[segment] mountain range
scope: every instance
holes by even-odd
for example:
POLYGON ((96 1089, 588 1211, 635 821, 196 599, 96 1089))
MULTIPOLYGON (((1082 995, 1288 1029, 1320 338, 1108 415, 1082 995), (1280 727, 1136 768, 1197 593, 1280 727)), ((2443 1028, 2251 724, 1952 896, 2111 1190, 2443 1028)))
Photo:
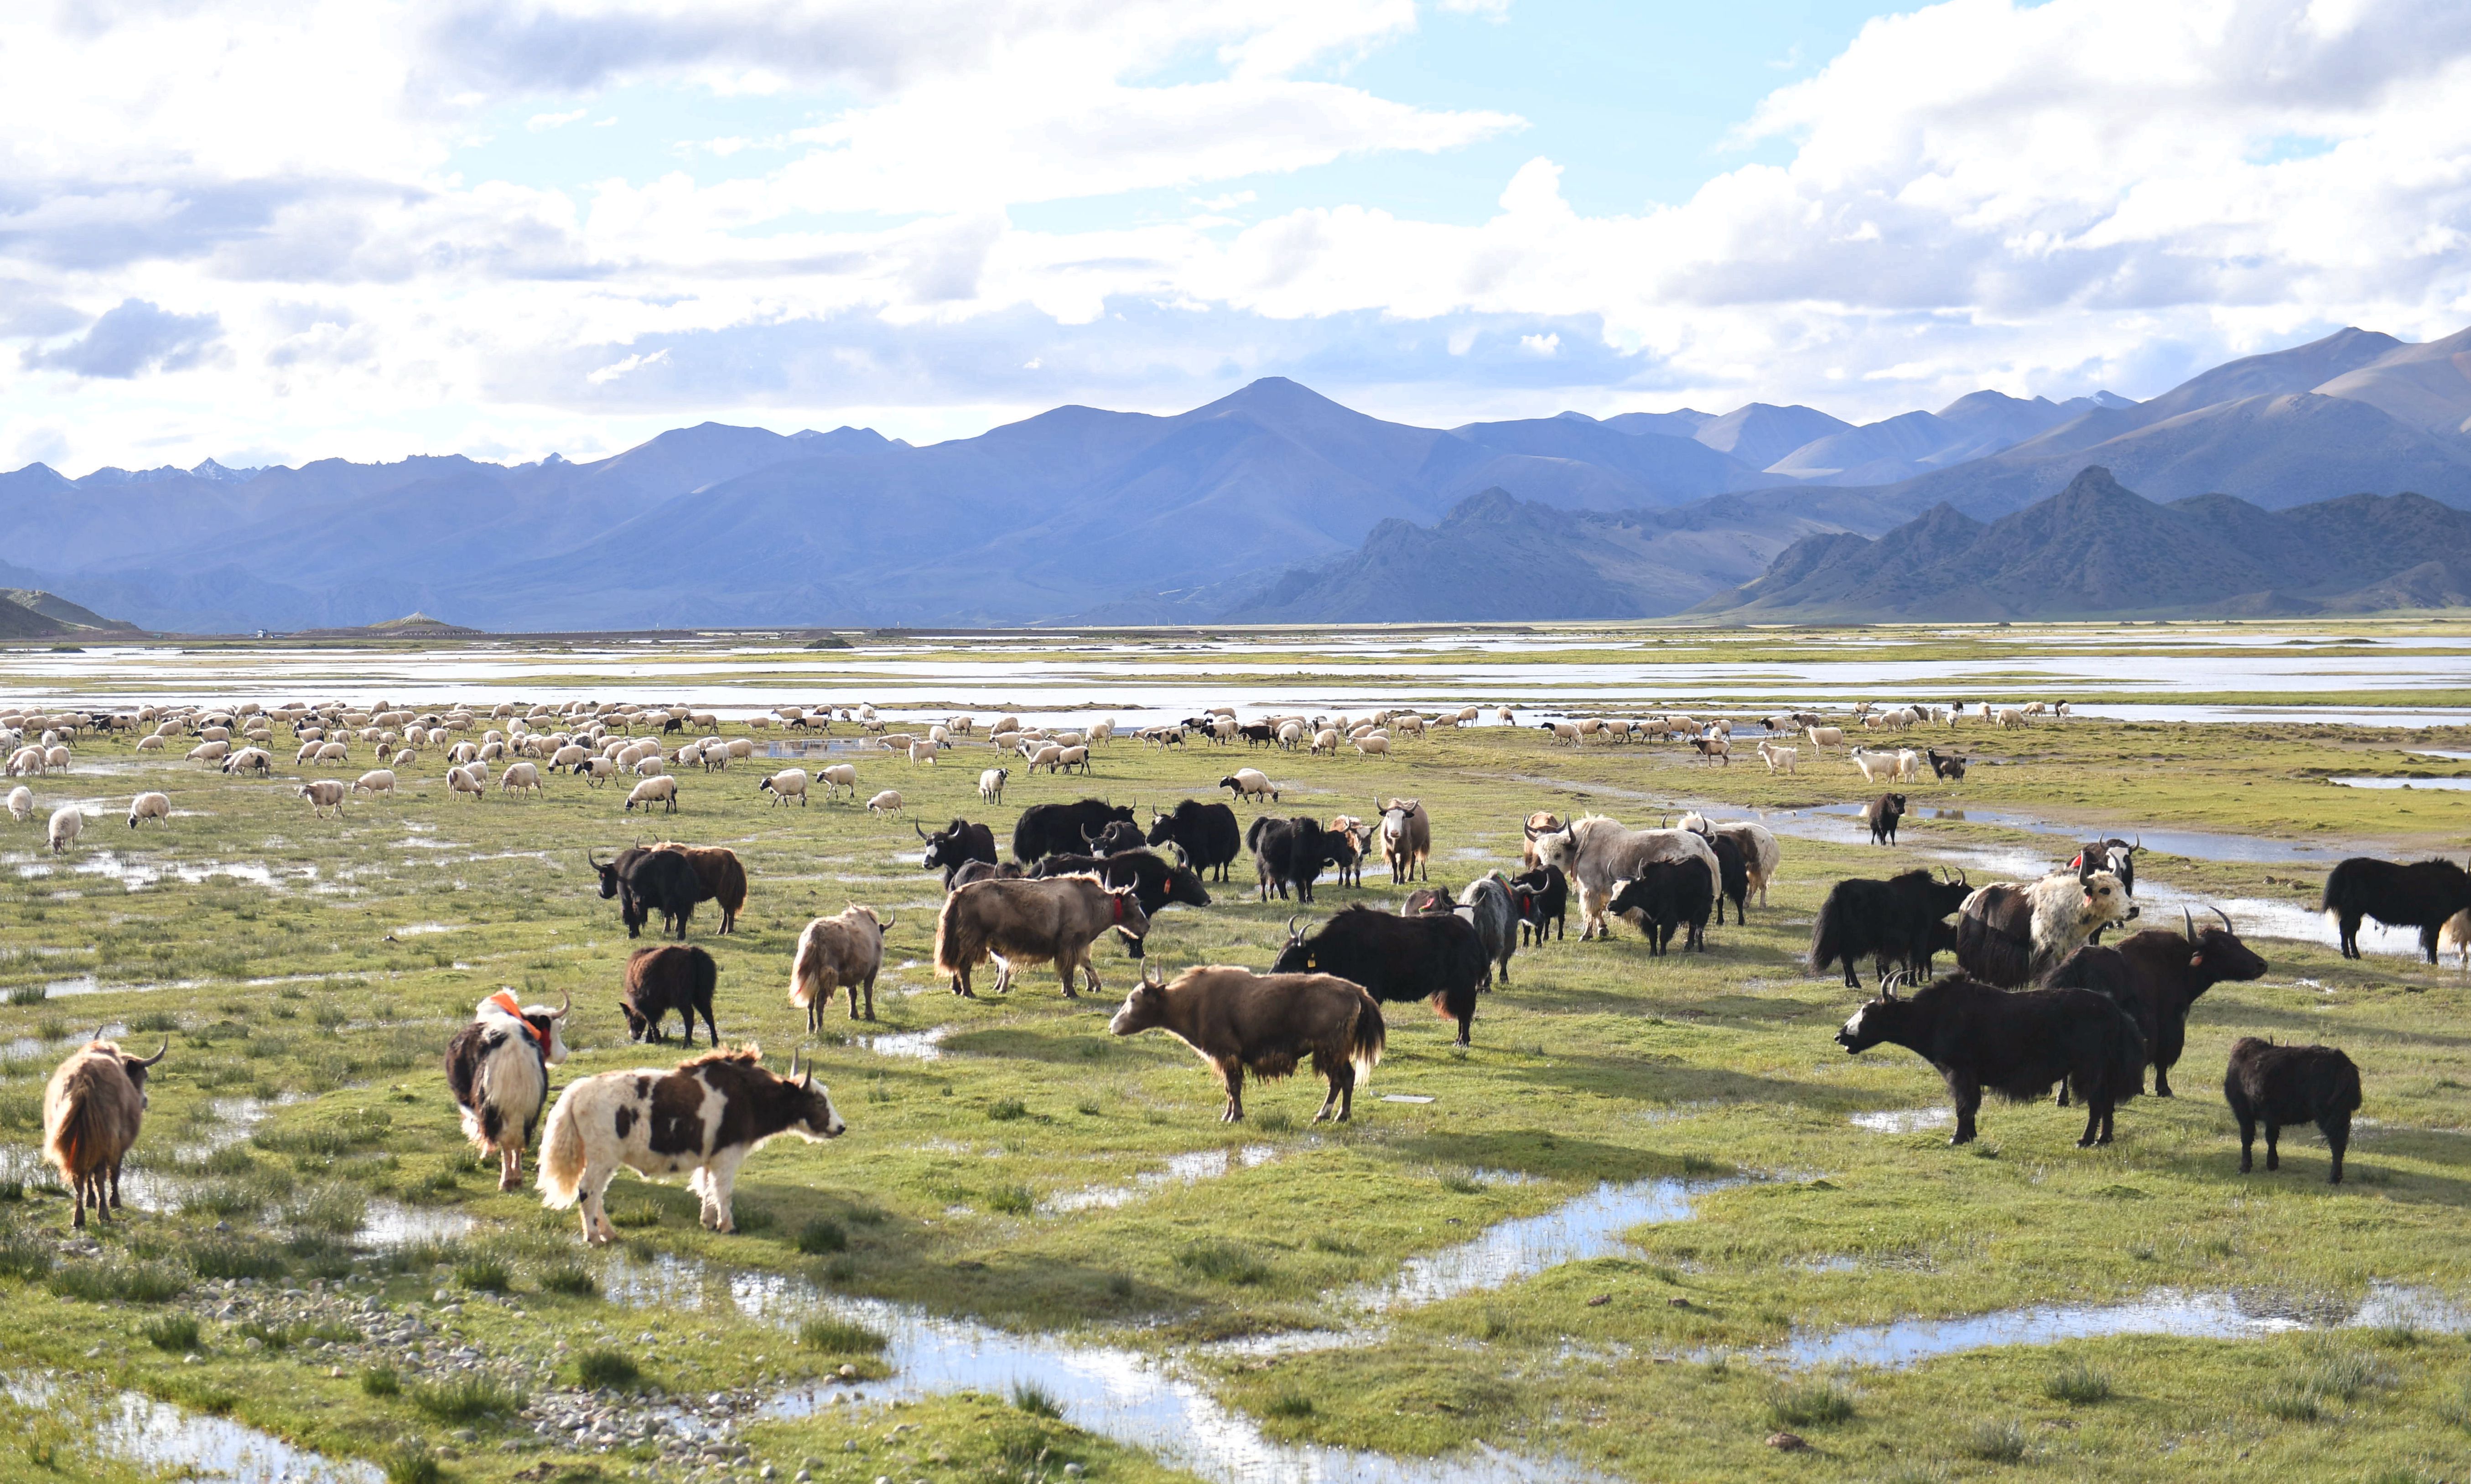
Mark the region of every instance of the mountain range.
POLYGON ((158 630, 351 627, 419 610, 492 630, 546 630, 786 624, 984 624, 1210 622, 1236 616, 1407 618, 1354 585, 1429 589, 1416 618, 1545 617, 1602 601, 1642 613, 1684 610, 1753 581, 1802 539, 1879 536, 1939 507, 1990 526, 2059 492, 2090 464, 2162 501, 2219 493, 2264 512, 2365 492, 2471 507, 2471 331, 2421 345, 2349 328, 2306 345, 2228 363, 2143 404, 2106 393, 2061 402, 1987 391, 1858 427, 1805 406, 1561 416, 1429 428, 1370 417, 1276 376, 1171 417, 1067 406, 970 437, 917 447, 859 427, 789 435, 711 423, 668 432, 608 459, 506 465, 445 455, 370 465, 325 459, 295 467, 101 470, 73 481, 39 463, 0 477, 12 537, 0 582, 49 590, 158 630), (1478 531, 1565 554, 1570 585, 1522 592, 1470 578, 1436 587, 1423 570, 1478 531))

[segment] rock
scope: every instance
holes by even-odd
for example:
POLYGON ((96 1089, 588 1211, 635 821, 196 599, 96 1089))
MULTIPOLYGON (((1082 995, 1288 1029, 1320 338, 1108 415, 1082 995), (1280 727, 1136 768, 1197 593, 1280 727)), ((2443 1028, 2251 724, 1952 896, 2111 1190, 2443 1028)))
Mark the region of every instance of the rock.
POLYGON ((445 1305, 449 1303, 452 1297, 449 1291, 443 1288, 439 1288, 433 1293, 431 1303, 437 1305, 445 1305))
POLYGON ((1667 1299, 1668 1307, 1679 1308, 1688 1308, 1692 1307, 1690 1301, 1683 1297, 1675 1297, 1667 1299))
POLYGON ((839 1378, 844 1379, 855 1378, 858 1374, 855 1365, 848 1363, 843 1363, 835 1373, 839 1378))
POLYGON ((455 1441, 461 1443, 472 1443, 478 1441, 478 1433, 476 1429, 467 1427, 454 1430, 450 1435, 455 1441))
POLYGON ((1069 1462, 1064 1465, 1064 1472, 1071 1477, 1080 1477, 1084 1472, 1083 1466, 1076 1462, 1069 1462))
POLYGON ((1768 1447, 1784 1452, 1809 1450, 1811 1447, 1804 1439, 1789 1431, 1779 1431, 1769 1436, 1765 1441, 1768 1447))
POLYGON ((1612 1294, 1600 1294, 1586 1300, 1586 1307, 1603 1307, 1611 1303, 1612 1294))

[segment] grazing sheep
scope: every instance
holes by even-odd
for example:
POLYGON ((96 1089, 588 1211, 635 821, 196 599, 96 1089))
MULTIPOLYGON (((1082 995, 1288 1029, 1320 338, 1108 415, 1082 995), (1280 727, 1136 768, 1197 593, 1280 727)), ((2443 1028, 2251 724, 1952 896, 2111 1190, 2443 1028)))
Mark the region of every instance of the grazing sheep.
POLYGON ((361 775, 352 786, 352 791, 356 793, 365 791, 373 797, 381 792, 391 793, 396 789, 396 774, 390 769, 374 769, 361 775))
POLYGON ((22 785, 13 789, 8 796, 7 804, 12 819, 19 823, 27 822, 32 818, 35 809, 34 799, 30 789, 22 785))
POLYGON ((165 740, 159 736, 148 736, 137 740, 136 750, 142 751, 166 749, 165 740))
POLYGON ((668 813, 676 813, 677 786, 675 778, 664 775, 645 779, 633 787, 625 802, 625 812, 632 812, 639 804, 644 806, 648 814, 651 803, 661 802, 666 804, 668 813))
POLYGON ((342 783, 332 781, 314 781, 301 785, 297 795, 313 803, 313 813, 321 818, 330 808, 339 818, 348 792, 342 783))
POLYGON ((132 801, 129 815, 129 825, 133 829, 144 819, 157 819, 167 823, 170 816, 170 801, 167 795, 157 790, 138 794, 132 801))
POLYGON ((1795 774, 1798 764, 1798 749, 1791 746, 1783 746, 1761 741, 1756 746, 1756 751, 1766 764, 1771 773, 1795 774))
POLYGON ((858 774, 855 766, 844 764, 829 766, 817 771, 814 777, 817 782, 826 784, 828 802, 839 789, 848 789, 851 799, 855 800, 858 784, 858 774))
POLYGON ((349 754, 347 744, 340 742, 321 742, 313 756, 313 761, 320 763, 348 761, 349 754))
POLYGON ((44 748, 30 745, 21 748, 12 755, 7 770, 9 776, 40 775, 45 771, 46 765, 44 748))
POLYGON ((519 792, 528 791, 536 796, 542 793, 541 779, 537 766, 530 762, 516 762, 507 766, 499 779, 498 787, 501 792, 519 792))
POLYGON ((921 764, 933 765, 937 759, 938 744, 931 741, 912 742, 907 747, 907 757, 913 766, 921 764))
POLYGON ((229 751, 228 741, 207 741, 191 749, 183 761, 200 762, 219 762, 226 757, 229 751))
POLYGON ((755 743, 750 740, 741 738, 729 741, 725 745, 725 754, 727 759, 732 761, 751 759, 754 755, 755 743))
POLYGON ((790 768, 762 780, 759 784, 759 790, 772 794, 771 803, 776 807, 794 798, 801 807, 806 806, 809 780, 802 769, 790 768))
POLYGON ((63 854, 68 845, 78 837, 83 827, 83 814, 76 805, 64 805, 51 815, 48 824, 48 841, 51 852, 56 855, 63 854))
POLYGON ((446 778, 451 793, 468 793, 478 801, 485 790, 485 774, 479 764, 475 763, 464 766, 449 767, 446 778))
POLYGON ((1360 756, 1386 756, 1389 751, 1389 738, 1377 732, 1354 740, 1354 744, 1360 756))
POLYGON ((983 769, 978 780, 978 790, 983 801, 992 804, 1000 805, 1004 785, 1009 775, 1009 769, 1002 767, 983 769))
POLYGON ((902 811, 904 803, 903 797, 899 790, 885 789, 867 801, 866 807, 870 812, 898 813, 902 811))

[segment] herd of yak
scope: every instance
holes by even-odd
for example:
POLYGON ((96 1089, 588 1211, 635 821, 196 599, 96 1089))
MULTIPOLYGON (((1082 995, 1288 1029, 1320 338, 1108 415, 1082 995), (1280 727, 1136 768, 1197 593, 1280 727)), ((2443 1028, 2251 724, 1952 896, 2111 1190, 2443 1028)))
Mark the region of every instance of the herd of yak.
MULTIPOLYGON (((1974 1140, 1981 1096, 2079 1098, 2087 1112, 2080 1147, 2110 1142, 2116 1105, 2142 1094, 2147 1067, 2166 1097, 2193 1003, 2217 982, 2256 980, 2268 968, 2229 922, 2131 931, 2136 842, 2089 842, 2068 868, 2035 881, 1986 883, 1924 870, 1836 883, 1815 917, 1808 966, 1859 989, 1858 961, 1871 961, 1880 991, 1835 1036, 1850 1054, 1886 1043, 1911 1048, 1942 1073, 1955 1110, 1955 1144, 1974 1140), (1939 954, 1953 953, 1958 972, 1933 978, 1939 954)), ((1460 893, 1416 888, 1398 914, 1352 904, 1310 932, 1293 920, 1268 973, 1220 966, 1188 969, 1170 983, 1147 966, 1110 1025, 1117 1035, 1162 1028, 1188 1044, 1223 1080, 1226 1120, 1241 1119, 1244 1077, 1281 1078, 1308 1059, 1329 1091, 1317 1119, 1344 1119, 1386 1045, 1381 1004, 1428 1001, 1468 1045, 1479 994, 1502 981, 1518 946, 1556 935, 1575 896, 1587 940, 1628 919, 1660 954, 1672 941, 1705 952, 1708 917, 1740 916, 1776 872, 1776 840, 1762 826, 1684 816, 1679 827, 1634 831, 1602 816, 1529 815, 1522 873, 1491 872, 1460 893)), ((945 878, 933 960, 956 995, 973 995, 972 968, 994 957, 1001 993, 1022 965, 1053 964, 1067 996, 1103 991, 1091 951, 1111 930, 1139 960, 1154 916, 1170 906, 1209 907, 1208 889, 1249 849, 1260 897, 1312 901, 1312 883, 1334 868, 1350 883, 1377 852, 1400 887, 1426 874, 1433 825, 1419 800, 1388 799, 1366 819, 1259 816, 1244 830, 1229 804, 1189 799, 1140 826, 1131 808, 1090 799, 1024 810, 1002 861, 990 827, 958 819, 932 835, 918 827, 924 867, 945 878)), ((718 969, 708 952, 680 941, 640 949, 625 966, 621 1006, 633 1040, 660 1043, 674 1013, 692 1048, 699 1016, 710 1048, 672 1070, 608 1072, 568 1085, 542 1133, 539 1186, 553 1208, 581 1207, 586 1240, 611 1239, 600 1194, 621 1166, 650 1175, 688 1173, 712 1229, 732 1231, 730 1193, 739 1164, 770 1137, 835 1138, 845 1127, 810 1070, 775 1075, 753 1050, 722 1050, 713 1018, 718 969)), ((501 1162, 502 1189, 513 1190, 561 1061, 566 1006, 525 1005, 505 991, 484 1000, 447 1051, 448 1081, 467 1137, 501 1162)), ((140 1128, 150 1059, 98 1038, 61 1063, 44 1094, 45 1152, 73 1192, 76 1225, 118 1208, 120 1167, 140 1128)), ((2232 1048, 2224 1091, 2241 1128, 2244 1173, 2261 1124, 2272 1170, 2283 1127, 2316 1123, 2339 1183, 2360 1072, 2341 1049, 2245 1039, 2232 1048)), ((2359 857, 2335 867, 2322 897, 2349 957, 2363 919, 2419 929, 2424 954, 2471 943, 2471 873, 2443 860, 2404 864, 2359 857)), ((747 895, 747 872, 730 850, 663 842, 593 863, 632 937, 657 916, 682 941, 697 905, 714 902, 728 933, 747 895)), ((806 926, 791 963, 789 996, 816 1031, 835 992, 847 994, 850 1018, 869 1020, 891 917, 856 906, 806 926)))

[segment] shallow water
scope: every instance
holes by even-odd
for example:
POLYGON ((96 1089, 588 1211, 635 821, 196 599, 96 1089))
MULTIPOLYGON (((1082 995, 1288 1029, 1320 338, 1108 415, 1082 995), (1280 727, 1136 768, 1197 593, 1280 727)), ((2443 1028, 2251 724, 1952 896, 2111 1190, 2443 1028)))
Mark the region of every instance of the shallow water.
POLYGON ((1274 1146, 1255 1144, 1234 1151, 1223 1149, 1194 1151, 1168 1157, 1163 1169, 1136 1174, 1133 1185, 1100 1186, 1058 1193, 1038 1204, 1042 1214, 1055 1214, 1095 1209, 1115 1209, 1171 1186, 1190 1186, 1222 1177, 1236 1169, 1256 1167, 1277 1158, 1274 1146))
POLYGON ((18 1406, 73 1411, 93 1452, 172 1476, 219 1481, 223 1484, 383 1484, 383 1471, 365 1462, 330 1459, 228 1419, 194 1413, 130 1391, 82 1395, 82 1384, 47 1373, 12 1375, 0 1386, 18 1406))
POLYGON ((1547 1213, 1497 1222, 1468 1243, 1409 1260, 1390 1282, 1357 1290, 1351 1297, 1358 1306, 1377 1310, 1425 1305, 1475 1291, 1494 1289, 1558 1265, 1630 1251, 1623 1234, 1636 1226, 1690 1219, 1697 1195, 1739 1182, 1659 1178, 1615 1184, 1609 1182, 1547 1213))
POLYGON ((949 1025, 938 1025, 922 1031, 890 1033, 854 1038, 856 1042, 878 1054, 932 1061, 943 1058, 941 1043, 955 1027, 949 1025))
POLYGON ((1942 1107, 1872 1111, 1853 1114, 1847 1119, 1852 1125, 1873 1132, 1903 1134, 1952 1126, 1954 1119, 1953 1111, 1942 1107))
POLYGON ((2371 789, 2423 789, 2440 791, 2471 791, 2471 778, 2440 778, 2413 779, 2358 776, 2333 776, 2328 781, 2337 786, 2371 789))
POLYGON ((2036 1306, 1953 1319, 1917 1320, 1798 1336, 1768 1355, 1795 1368, 1846 1364, 1902 1368, 1938 1355, 2002 1346, 2047 1345, 2065 1340, 2127 1334, 2147 1334, 2207 1338, 2249 1338, 2293 1331, 2406 1326, 2425 1331, 2459 1333, 2471 1329, 2471 1315, 2424 1290, 2378 1283, 2364 1301, 2293 1300, 2284 1296, 2247 1292, 2190 1294, 2161 1288, 2126 1303, 2093 1306, 2036 1306))
POLYGON ((408 1207, 398 1202, 381 1199, 369 1201, 365 1220, 353 1239, 362 1246, 395 1247, 458 1239, 471 1233, 476 1218, 460 1210, 408 1207))

